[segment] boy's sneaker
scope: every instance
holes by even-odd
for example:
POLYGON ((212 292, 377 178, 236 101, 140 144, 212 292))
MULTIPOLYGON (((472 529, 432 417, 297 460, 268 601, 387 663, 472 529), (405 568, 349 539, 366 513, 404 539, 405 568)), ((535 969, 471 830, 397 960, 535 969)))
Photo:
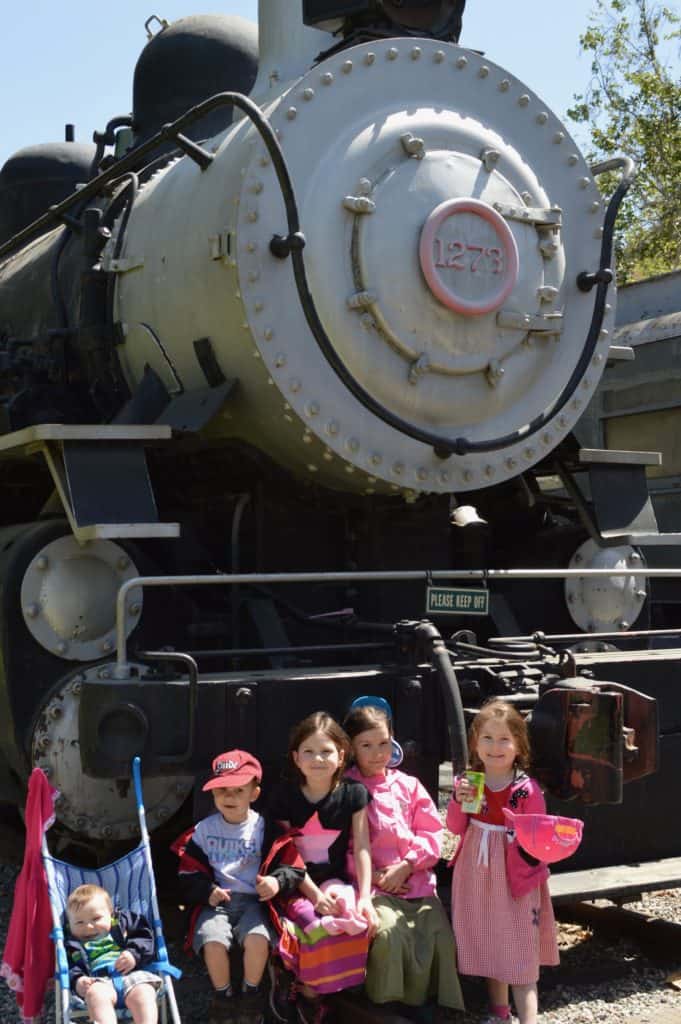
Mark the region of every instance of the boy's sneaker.
POLYGON ((208 1024, 225 1024, 236 1021, 236 1001, 234 996, 227 997, 222 993, 218 992, 214 992, 208 1010, 208 1024))
POLYGON ((271 957, 267 966, 270 984, 269 999, 269 1006, 274 1018, 282 1024, 286 1024, 293 1019, 297 997, 297 988, 295 979, 291 972, 287 971, 279 961, 271 957))
POLYGON ((236 1024, 263 1024, 264 1019, 265 1001, 263 991, 257 990, 258 991, 243 992, 239 998, 236 1019, 236 1024))

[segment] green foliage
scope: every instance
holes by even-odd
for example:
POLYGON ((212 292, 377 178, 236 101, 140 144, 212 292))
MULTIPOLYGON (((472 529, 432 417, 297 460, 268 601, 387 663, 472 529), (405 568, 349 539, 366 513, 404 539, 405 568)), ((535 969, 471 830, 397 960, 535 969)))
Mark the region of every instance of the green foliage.
MULTIPOLYGON (((671 8, 644 0, 597 0, 587 29, 580 39, 582 49, 592 55, 592 78, 586 94, 575 97, 576 103, 568 113, 572 120, 589 125, 594 161, 624 152, 637 163, 638 175, 620 210, 615 241, 619 282, 630 281, 681 267, 681 73, 678 60, 681 37, 681 18, 671 8)), ((609 195, 615 183, 611 175, 598 179, 603 191, 609 195)))

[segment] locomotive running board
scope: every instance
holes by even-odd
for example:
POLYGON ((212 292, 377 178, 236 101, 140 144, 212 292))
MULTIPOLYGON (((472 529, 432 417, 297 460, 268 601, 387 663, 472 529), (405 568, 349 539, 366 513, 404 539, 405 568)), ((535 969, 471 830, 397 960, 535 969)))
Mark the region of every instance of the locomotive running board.
POLYGON ((554 904, 588 900, 605 899, 628 902, 636 901, 642 892, 681 888, 681 856, 648 862, 642 862, 553 874, 549 881, 550 892, 554 904))
POLYGON ((177 537, 180 533, 180 524, 159 522, 144 450, 146 444, 169 441, 173 434, 169 425, 83 425, 39 424, 0 437, 0 458, 27 458, 39 452, 45 459, 73 533, 79 544, 96 539, 126 538, 177 537))
POLYGON ((577 463, 568 467, 561 458, 556 458, 556 468, 563 484, 592 540, 600 547, 617 546, 624 544, 635 546, 675 546, 681 544, 681 533, 660 534, 648 487, 646 467, 661 467, 662 457, 660 452, 628 451, 580 448, 577 453, 577 463), (574 474, 581 471, 588 472, 590 499, 585 495, 574 474))

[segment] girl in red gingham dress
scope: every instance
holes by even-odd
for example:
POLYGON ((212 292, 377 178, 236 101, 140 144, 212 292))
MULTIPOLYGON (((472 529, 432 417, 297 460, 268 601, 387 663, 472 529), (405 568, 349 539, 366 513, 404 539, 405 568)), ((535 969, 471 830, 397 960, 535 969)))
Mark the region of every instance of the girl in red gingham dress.
POLYGON ((537 985, 540 965, 556 965, 559 961, 554 917, 547 884, 548 867, 523 851, 504 823, 503 807, 521 814, 545 814, 545 802, 538 784, 526 774, 530 758, 529 740, 525 721, 509 703, 495 699, 484 705, 473 721, 469 734, 469 752, 472 769, 485 772, 484 797, 478 814, 465 814, 460 803, 475 798, 476 790, 464 776, 457 776, 447 814, 447 826, 459 839, 456 852, 452 890, 452 916, 460 973, 486 977, 492 1010, 486 1024, 510 1020, 508 989, 511 985, 520 1024, 537 1024, 537 985))

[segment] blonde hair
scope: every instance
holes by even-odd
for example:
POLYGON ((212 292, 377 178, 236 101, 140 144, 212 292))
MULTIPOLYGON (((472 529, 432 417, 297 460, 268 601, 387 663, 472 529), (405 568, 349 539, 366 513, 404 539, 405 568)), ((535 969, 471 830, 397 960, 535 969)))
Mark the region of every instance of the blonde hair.
POLYGON ((504 723, 507 727, 514 741, 516 749, 515 765, 529 772, 531 756, 529 736, 526 722, 516 709, 508 702, 497 698, 493 698, 484 704, 473 720, 468 735, 469 757, 471 768, 478 770, 485 769, 477 753, 477 743, 479 735, 486 724, 492 720, 504 723))
POLYGON ((88 903, 97 898, 103 898, 107 904, 110 914, 113 910, 113 905, 111 897, 105 889, 95 884, 84 884, 79 886, 69 894, 66 906, 68 916, 79 911, 88 903))

